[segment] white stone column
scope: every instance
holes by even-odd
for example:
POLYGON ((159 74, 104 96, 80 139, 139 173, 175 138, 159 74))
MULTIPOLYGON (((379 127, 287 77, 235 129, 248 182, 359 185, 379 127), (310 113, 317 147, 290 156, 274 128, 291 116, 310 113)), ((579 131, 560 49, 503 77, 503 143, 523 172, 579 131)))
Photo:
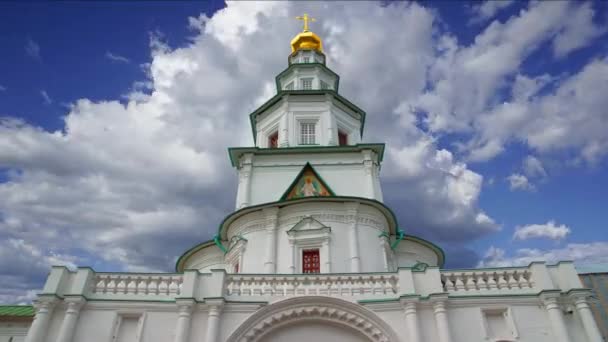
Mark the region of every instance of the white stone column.
POLYGON ((331 253, 330 242, 330 238, 328 238, 324 241, 323 242, 322 247, 324 251, 325 259, 324 264, 324 268, 321 269, 322 273, 331 273, 331 253))
POLYGON ((404 306, 404 310, 406 325, 409 335, 408 342, 421 342, 419 324, 418 320, 417 307, 418 298, 412 299, 405 299, 401 301, 402 305, 404 306))
POLYGON ((289 239, 290 255, 291 253, 290 260, 289 269, 291 274, 295 274, 296 272, 296 249, 295 242, 293 239, 289 239))
POLYGON ((446 304, 447 304, 447 296, 441 296, 443 297, 432 298, 433 304, 433 308, 438 336, 439 338, 439 342, 450 342, 452 341, 450 332, 449 327, 446 304))
POLYGON ((82 297, 68 297, 64 300, 67 304, 66 312, 61 325, 58 336, 56 342, 71 342, 73 338, 75 331, 76 325, 79 315, 81 308, 85 304, 85 299, 82 297))
POLYGON ((288 147, 289 145, 289 127, 288 129, 289 117, 290 113, 289 112, 285 112, 281 118, 279 124, 279 146, 282 147, 288 147))
POLYGON ((44 342, 46 337, 48 333, 48 328, 51 316, 56 300, 55 298, 39 298, 34 304, 36 312, 34 319, 26 337, 24 342, 44 342))
POLYGON ((214 342, 218 341, 219 333, 219 327, 221 318, 221 314, 223 305, 223 300, 218 301, 213 301, 208 303, 208 311, 207 328, 205 342, 214 342))
POLYGON ((374 172, 375 167, 374 162, 372 158, 372 150, 365 150, 361 153, 363 153, 363 160, 364 170, 366 177, 366 197, 373 199, 375 199, 375 170, 374 172))
MULTIPOLYGON (((328 136, 326 141, 328 146, 335 146, 339 144, 338 137, 338 129, 335 117, 333 113, 331 111, 328 106, 327 112, 324 114, 327 115, 327 134, 328 136)), ((327 101, 331 102, 333 98, 329 97, 327 101)))
POLYGON ((541 299, 548 314, 551 325, 553 332, 554 337, 556 342, 571 342, 566 327, 561 307, 559 303, 559 293, 549 293, 547 294, 541 295, 541 299))
POLYGON ((346 203, 345 206, 348 224, 349 226, 349 242, 350 258, 351 264, 350 271, 355 273, 360 272, 360 257, 358 235, 358 224, 357 226, 358 209, 359 203, 346 203))
POLYGON ((272 274, 276 272, 276 259, 277 239, 277 235, 278 217, 279 209, 275 207, 276 208, 269 208, 263 210, 266 217, 267 229, 267 243, 264 267, 266 273, 272 274))
POLYGON ((245 207, 249 205, 251 200, 250 197, 251 180, 252 164, 252 155, 248 154, 243 156, 241 160, 241 165, 239 169, 239 180, 237 194, 237 201, 236 208, 239 209, 245 207))
POLYGON ((195 304, 193 300, 179 300, 179 298, 176 302, 178 309, 178 316, 175 331, 174 342, 188 342, 189 338, 190 328, 191 324, 192 310, 195 304))
POLYGON ((603 339, 597 325, 590 308, 587 300, 588 293, 575 293, 570 296, 573 302, 580 317, 589 342, 602 342, 603 339))

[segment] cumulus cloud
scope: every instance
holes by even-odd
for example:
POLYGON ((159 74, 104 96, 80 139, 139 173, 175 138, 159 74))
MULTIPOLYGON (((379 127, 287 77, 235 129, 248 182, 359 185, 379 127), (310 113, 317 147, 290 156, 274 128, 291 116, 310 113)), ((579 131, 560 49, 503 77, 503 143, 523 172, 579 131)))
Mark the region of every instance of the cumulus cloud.
POLYGON ((524 190, 531 191, 535 190, 535 189, 534 185, 530 183, 527 177, 521 174, 515 173, 508 176, 507 180, 509 183, 510 190, 514 191, 515 190, 524 190))
POLYGON ((517 226, 513 235, 513 239, 518 240, 526 240, 536 238, 547 238, 553 240, 560 240, 564 239, 567 235, 571 233, 571 229, 567 226, 563 224, 561 225, 556 225, 555 221, 551 220, 544 224, 532 224, 521 226, 517 226))
POLYGON ((578 265, 587 265, 608 263, 608 242, 594 242, 592 243, 572 243, 560 248, 545 250, 524 248, 526 249, 517 249, 513 255, 508 255, 504 249, 491 246, 486 252, 483 259, 478 263, 478 267, 495 267, 524 266, 529 264, 534 261, 545 261, 548 263, 555 263, 559 261, 573 261, 578 265))
POLYGON ((606 25, 601 26, 594 23, 594 18, 595 12, 590 2, 582 4, 577 11, 565 18, 565 22, 563 27, 553 41, 553 51, 555 56, 561 58, 565 56, 569 53, 587 44, 592 40, 605 33, 607 29, 606 25))
POLYGON ((485 21, 494 17, 499 11, 508 7, 514 4, 515 0, 488 0, 478 5, 472 6, 472 12, 475 16, 470 20, 470 24, 479 24, 485 21))
POLYGON ((422 95, 405 101, 412 112, 422 114, 422 120, 432 133, 458 133, 465 137, 458 147, 472 161, 486 161, 503 152, 509 143, 519 142, 540 153, 552 151, 574 151, 583 161, 595 161, 603 155, 608 137, 605 116, 606 97, 600 94, 599 89, 606 86, 605 68, 608 63, 603 59, 596 60, 574 75, 560 79, 552 75, 529 76, 521 74, 521 64, 545 43, 569 46, 563 50, 570 52, 590 44, 599 34, 588 34, 584 40, 576 33, 576 42, 569 38, 569 32, 598 32, 593 20, 576 20, 576 24, 570 24, 572 17, 595 18, 590 4, 581 4, 566 2, 531 2, 527 8, 504 22, 494 21, 476 36, 472 45, 460 46, 455 37, 446 34, 440 38, 438 49, 439 54, 429 69, 430 86, 422 95), (599 125, 595 127, 579 127, 579 121, 585 125, 599 125), (586 128, 590 129, 593 134, 587 134, 586 128), (583 94, 583 89, 591 92, 583 94))
POLYGON ((106 51, 105 56, 105 57, 113 62, 126 63, 130 63, 130 60, 127 58, 123 56, 113 53, 109 51, 106 51))
POLYGON ((32 58, 37 59, 41 59, 40 51, 40 47, 39 44, 30 38, 28 38, 26 42, 25 49, 25 51, 26 55, 32 58))

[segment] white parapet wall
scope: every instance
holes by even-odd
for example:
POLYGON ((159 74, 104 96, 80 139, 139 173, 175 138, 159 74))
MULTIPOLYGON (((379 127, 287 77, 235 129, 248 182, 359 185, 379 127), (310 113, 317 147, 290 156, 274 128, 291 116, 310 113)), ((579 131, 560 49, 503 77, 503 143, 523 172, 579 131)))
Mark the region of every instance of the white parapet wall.
POLYGON ((293 337, 308 336, 306 325, 301 326, 300 322, 328 320, 346 329, 351 329, 370 341, 439 342, 475 341, 594 342, 594 321, 589 321, 584 301, 591 293, 582 287, 572 264, 567 262, 549 266, 542 263, 534 263, 526 267, 464 270, 444 270, 434 267, 424 269, 400 268, 397 272, 326 274, 227 274, 223 269, 202 273, 196 270, 173 274, 129 273, 97 273, 89 268, 80 268, 73 272, 62 267, 54 267, 36 304, 37 316, 29 332, 28 342, 62 341, 121 342, 250 341, 258 340, 254 336, 266 336, 262 341, 280 340, 289 336, 289 331, 280 330, 274 331, 272 325, 294 324, 293 337))

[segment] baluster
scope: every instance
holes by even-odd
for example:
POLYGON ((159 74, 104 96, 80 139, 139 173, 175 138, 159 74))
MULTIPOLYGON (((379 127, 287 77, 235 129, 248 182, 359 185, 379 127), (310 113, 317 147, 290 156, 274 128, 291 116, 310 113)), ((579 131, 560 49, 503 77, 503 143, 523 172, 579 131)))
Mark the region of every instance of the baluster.
POLYGON ((506 278, 505 280, 506 274, 506 272, 503 272, 498 274, 498 288, 502 290, 502 289, 506 289, 508 288, 508 284, 506 278))
POLYGON ((159 277, 158 280, 159 282, 157 295, 167 295, 168 291, 169 284, 167 283, 166 278, 163 277, 159 277))
POLYGON ((169 294, 173 296, 178 294, 179 289, 178 278, 176 277, 170 277, 169 279, 170 285, 169 283, 168 290, 169 294))
POLYGON ((520 280, 520 286, 523 288, 533 288, 533 283, 531 277, 531 273, 527 270, 525 270, 522 275, 521 278, 524 278, 520 280))
POLYGON ((127 284, 124 277, 118 276, 116 288, 116 293, 123 294, 127 293, 126 292, 126 288, 127 284))
POLYGON ((519 280, 520 276, 517 270, 513 270, 515 271, 509 273, 508 275, 507 284, 509 288, 510 289, 518 289, 520 288, 519 284, 519 280))
POLYGON ((488 274, 488 279, 487 277, 488 285, 488 289, 490 290, 494 290, 498 288, 497 281, 497 274, 494 272, 488 274))
POLYGON ((476 285, 477 290, 483 291, 488 289, 487 280, 486 282, 487 276, 488 275, 484 272, 480 272, 482 273, 475 273, 476 285))
POLYGON ((116 293, 116 288, 117 284, 116 277, 110 276, 112 275, 107 275, 108 283, 106 284, 106 288, 105 293, 109 293, 113 294, 116 293))
POLYGON ((147 283, 147 289, 146 293, 150 295, 157 295, 159 292, 159 288, 158 290, 159 284, 159 279, 161 278, 149 277, 147 283))
POLYGON ((453 279, 453 274, 449 273, 444 275, 443 274, 444 284, 444 288, 446 291, 447 292, 456 290, 455 285, 455 283, 453 279))
POLYGON ((149 294, 148 293, 148 287, 146 281, 145 282, 146 277, 138 277, 139 281, 137 285, 137 293, 143 295, 149 294))
POLYGON ((460 291, 465 289, 465 285, 463 281, 464 273, 460 273, 462 274, 455 274, 455 285, 456 291, 460 291))
POLYGON ((135 277, 128 276, 126 284, 127 284, 126 291, 129 294, 135 294, 137 290, 137 283, 135 277))

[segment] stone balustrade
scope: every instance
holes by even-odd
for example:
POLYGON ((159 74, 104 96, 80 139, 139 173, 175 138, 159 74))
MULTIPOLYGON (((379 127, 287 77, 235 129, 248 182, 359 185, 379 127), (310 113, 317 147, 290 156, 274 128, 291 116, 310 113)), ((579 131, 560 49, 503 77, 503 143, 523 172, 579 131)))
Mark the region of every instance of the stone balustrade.
POLYGON ((474 296, 512 294, 537 294, 547 290, 566 292, 581 286, 572 263, 566 262, 548 266, 543 263, 533 263, 526 267, 461 270, 441 270, 435 266, 424 269, 400 268, 395 272, 328 274, 228 274, 223 270, 214 270, 207 272, 188 270, 181 274, 161 273, 97 273, 89 268, 82 268, 72 271, 64 267, 54 267, 42 293, 58 296, 82 296, 90 300, 154 300, 171 301, 181 298, 188 298, 203 301, 207 298, 224 298, 233 301, 275 301, 286 297, 305 296, 321 296, 338 297, 352 301, 384 299, 395 299, 405 296, 427 297, 434 294, 446 293, 450 296, 474 296))
POLYGON ((280 297, 304 295, 333 296, 395 296, 398 292, 398 276, 392 272, 384 274, 313 274, 289 275, 244 275, 234 274, 226 276, 226 296, 233 297, 243 296, 248 297, 264 296, 269 297, 280 297))
POLYGON ((456 293, 460 294, 469 292, 478 292, 480 293, 493 291, 508 292, 533 292, 534 286, 534 282, 532 278, 532 272, 526 267, 515 268, 468 270, 460 271, 456 270, 452 271, 441 271, 441 277, 444 291, 450 293, 456 293))
POLYGON ((98 296, 126 295, 133 296, 158 296, 175 297, 180 295, 183 278, 180 274, 131 274, 109 273, 96 273, 92 282, 91 294, 98 296))

